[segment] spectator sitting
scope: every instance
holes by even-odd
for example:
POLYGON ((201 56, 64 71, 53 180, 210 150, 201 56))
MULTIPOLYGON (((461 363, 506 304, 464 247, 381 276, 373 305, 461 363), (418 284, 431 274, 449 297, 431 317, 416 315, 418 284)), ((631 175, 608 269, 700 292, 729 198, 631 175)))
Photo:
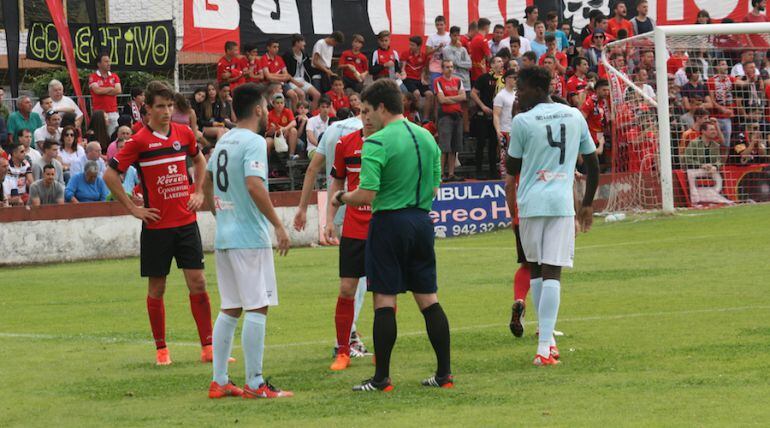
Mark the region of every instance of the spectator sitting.
POLYGON ((409 92, 402 93, 403 113, 404 117, 408 120, 416 124, 421 125, 421 117, 418 111, 418 102, 416 97, 413 93, 409 92))
POLYGON ((709 120, 702 123, 699 129, 701 135, 690 143, 685 150, 684 161, 685 165, 688 170, 699 169, 709 173, 717 171, 721 165, 721 160, 718 127, 714 121, 709 120))
MULTIPOLYGON (((205 138, 212 140, 215 142, 219 140, 228 130, 223 122, 216 120, 214 114, 214 107, 218 100, 218 92, 216 87, 213 83, 209 83, 206 87, 204 100, 197 104, 200 106, 202 114, 198 116, 199 118, 199 126, 202 131, 205 138)), ((198 99, 197 90, 196 92, 196 100, 198 99)))
POLYGON ((123 126, 118 128, 116 140, 112 142, 109 146, 107 150, 107 159, 108 163, 119 151, 123 144, 131 138, 132 134, 131 127, 123 126))
POLYGON ((43 172, 42 177, 33 183, 30 187, 29 205, 37 207, 41 205, 64 204, 64 199, 65 187, 63 183, 57 180, 57 172, 55 166, 51 164, 47 164, 43 166, 43 172))
POLYGON ((507 47, 504 43, 505 38, 504 36, 505 31, 504 26, 500 24, 496 24, 493 28, 492 37, 488 42, 489 48, 492 56, 496 56, 500 49, 507 47))
POLYGON ((125 105, 123 107, 121 115, 128 115, 131 119, 131 124, 142 121, 141 109, 145 104, 145 100, 144 89, 140 87, 135 87, 131 89, 131 100, 125 105))
POLYGON ((66 201, 74 203, 85 202, 104 202, 109 194, 109 190, 100 175, 100 166, 94 161, 89 160, 84 165, 83 172, 74 175, 66 187, 65 196, 66 201))
POLYGON ((101 155, 101 147, 99 143, 92 141, 87 144, 85 150, 85 156, 81 157, 80 161, 72 164, 70 167, 71 176, 83 172, 86 162, 92 161, 96 163, 98 168, 98 173, 100 177, 103 176, 105 168, 105 162, 101 155))
POLYGON ((230 89, 230 85, 226 83, 220 83, 216 101, 213 106, 213 117, 215 122, 224 124, 224 128, 231 129, 235 127, 234 118, 232 110, 232 102, 230 89))
MULTIPOLYGON (((79 163, 81 158, 85 156, 85 151, 82 146, 78 144, 76 132, 75 128, 71 126, 67 126, 62 129, 60 144, 60 157, 63 169, 68 172, 73 164, 79 163)), ((67 178, 65 177, 65 182, 67 178)))
POLYGON ((744 165, 754 163, 763 163, 767 161, 767 144, 763 139, 759 123, 749 123, 744 126, 744 130, 738 133, 734 142, 729 159, 730 163, 744 165))
POLYGON ((351 49, 343 52, 340 57, 338 67, 342 70, 343 76, 344 86, 358 92, 363 91, 363 83, 369 74, 368 61, 365 55, 361 51, 365 41, 363 36, 359 34, 354 34, 352 38, 351 49))
POLYGON ((286 72, 294 78, 287 82, 287 95, 291 101, 291 106, 296 106, 299 101, 305 101, 309 96, 311 106, 315 107, 320 97, 320 93, 311 83, 311 73, 313 69, 311 58, 306 55, 304 51, 305 45, 305 38, 300 34, 294 34, 292 37, 292 48, 283 54, 283 60, 286 66, 286 72))
POLYGON ((171 116, 171 121, 186 126, 192 130, 197 140, 201 139, 202 135, 198 128, 196 112, 191 107, 186 97, 182 94, 178 92, 174 94, 174 111, 171 116))
POLYGON ((519 41, 520 52, 525 52, 531 50, 531 44, 529 39, 519 32, 519 22, 514 18, 506 20, 505 27, 507 39, 503 41, 504 45, 502 46, 511 48, 512 53, 513 52, 512 45, 515 39, 519 41))
MULTIPOLYGON (((331 108, 331 103, 328 97, 322 97, 319 104, 318 114, 312 117, 308 120, 306 129, 307 139, 307 151, 309 156, 316 150, 321 136, 326 130, 329 124, 329 115, 331 108)), ((341 80, 337 80, 341 84, 341 80)))
POLYGON ((53 109, 53 101, 51 95, 43 95, 38 101, 33 108, 32 112, 38 114, 43 122, 44 124, 46 120, 46 113, 53 109))
POLYGON ((3 182, 4 191, 9 198, 10 205, 21 205, 26 202, 28 193, 27 194, 28 187, 33 181, 31 166, 25 156, 25 146, 18 144, 9 146, 9 151, 10 157, 8 171, 3 182))
POLYGON ((732 119, 735 114, 735 101, 733 95, 733 78, 728 75, 728 65, 726 60, 722 59, 717 62, 716 71, 708 80, 707 84, 714 108, 714 114, 719 124, 721 131, 725 138, 725 147, 731 147, 732 125, 732 119))
POLYGON ((341 78, 337 76, 331 78, 331 90, 326 93, 327 100, 330 101, 330 109, 329 107, 330 116, 336 116, 336 112, 341 108, 350 108, 349 97, 345 93, 344 88, 344 84, 341 78))
POLYGON ((56 180, 61 183, 64 184, 63 168, 61 162, 57 159, 59 155, 59 140, 47 139, 42 145, 43 150, 41 159, 31 165, 32 167, 33 178, 35 181, 39 180, 43 177, 44 167, 47 165, 53 165, 55 168, 56 175, 56 180))
POLYGON ((688 128, 683 132, 679 142, 679 155, 683 156, 686 148, 689 144, 700 136, 700 129, 703 123, 705 123, 709 118, 709 114, 707 110, 699 107, 692 112, 689 112, 681 117, 681 123, 688 128))
MULTIPOLYGON (((16 139, 16 143, 22 145, 25 150, 25 156, 31 165, 42 157, 41 153, 38 150, 31 147, 32 139, 32 133, 27 129, 22 129, 18 131, 16 139)), ((10 148, 7 152, 11 153, 10 148)))
MULTIPOLYGON (((740 77, 744 77, 746 74, 744 68, 744 64, 751 62, 753 63, 755 59, 755 55, 754 51, 750 50, 745 50, 741 52, 740 62, 736 63, 733 67, 731 71, 730 75, 735 78, 740 77)), ((755 73, 758 77, 760 75, 760 71, 755 68, 755 73)))
POLYGON ((40 147, 44 141, 51 139, 58 141, 61 139, 61 134, 62 128, 60 127, 61 117, 59 113, 53 110, 48 110, 45 114, 45 125, 35 130, 33 134, 33 138, 35 142, 35 147, 40 147))
POLYGON ((353 116, 357 116, 360 114, 361 106, 361 99, 359 94, 355 92, 353 92, 348 96, 349 98, 350 110, 352 112, 353 116))
POLYGON ((100 110, 96 110, 92 114, 89 126, 84 136, 87 141, 91 142, 95 141, 100 144, 102 154, 106 155, 108 146, 111 142, 110 134, 108 130, 108 118, 104 111, 100 110))
POLYGON ((297 123, 298 147, 308 147, 304 144, 307 140, 307 135, 306 131, 309 118, 310 120, 309 109, 309 104, 306 101, 298 103, 295 113, 294 112, 297 123))
POLYGON ((313 86, 321 93, 325 93, 331 89, 331 78, 338 75, 331 69, 334 50, 335 46, 342 44, 345 39, 344 34, 340 31, 335 31, 328 36, 317 41, 313 47, 312 56, 312 67, 318 72, 312 78, 313 86))
POLYGON ((79 129, 82 124, 83 118, 83 113, 79 107, 72 98, 64 95, 64 87, 61 81, 54 79, 49 82, 48 87, 48 94, 51 98, 51 104, 47 106, 43 105, 42 98, 40 102, 33 108, 33 112, 40 114, 41 116, 47 111, 52 109, 62 114, 70 113, 75 115, 75 127, 79 129))
POLYGON ((17 103, 17 110, 9 115, 7 126, 8 133, 11 135, 18 135, 18 132, 22 129, 28 129, 32 134, 37 129, 43 126, 43 122, 39 115, 32 113, 32 102, 29 96, 23 95, 18 98, 17 103))
POLYGON ((557 44, 557 50, 560 52, 566 52, 569 46, 569 40, 566 33, 558 28, 559 26, 559 14, 555 11, 549 11, 546 15, 545 26, 546 24, 546 36, 551 35, 555 37, 557 44))
POLYGON ((285 138, 289 149, 289 156, 291 160, 297 159, 296 151, 297 139, 297 134, 296 121, 291 110, 285 107, 285 97, 281 94, 275 94, 272 99, 273 108, 268 114, 268 128, 266 132, 268 147, 268 153, 272 152, 274 145, 275 137, 281 135, 285 138))
POLYGON ((764 82, 756 72, 756 64, 752 61, 748 61, 743 64, 746 74, 736 79, 734 83, 738 116, 747 123, 763 121, 763 111, 765 107, 764 93, 765 94, 764 82))
POLYGON ((244 76, 246 83, 254 83, 258 84, 264 82, 264 76, 261 64, 261 58, 259 57, 257 45, 245 46, 246 56, 245 61, 244 76))

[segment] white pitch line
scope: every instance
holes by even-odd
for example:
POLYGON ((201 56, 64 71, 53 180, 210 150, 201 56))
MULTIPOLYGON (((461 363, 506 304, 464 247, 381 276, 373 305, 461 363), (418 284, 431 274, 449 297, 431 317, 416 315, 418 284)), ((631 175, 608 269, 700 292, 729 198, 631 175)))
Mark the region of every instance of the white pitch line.
MULTIPOLYGON (((612 315, 567 318, 559 319, 560 323, 619 320, 646 317, 656 317, 678 315, 687 315, 709 313, 739 312, 770 309, 770 305, 765 306, 749 306, 691 310, 677 311, 636 313, 612 315)), ((0 332, 0 338, 16 338, 38 340, 83 340, 103 343, 154 344, 154 341, 146 340, 126 339, 111 337, 84 335, 64 335, 0 332)), ((266 345, 267 349, 277 349, 308 346, 325 345, 333 342, 333 337, 326 340, 286 343, 282 344, 266 345)), ((498 328, 505 329, 508 324, 502 323, 467 326, 452 328, 451 332, 482 330, 492 328, 498 328)), ((199 342, 176 342, 170 341, 171 346, 194 347, 200 347, 199 342)), ((398 337, 405 337, 426 335, 425 331, 414 331, 410 332, 399 333, 398 337)), ((525 325, 535 325, 536 321, 525 321, 525 325)))

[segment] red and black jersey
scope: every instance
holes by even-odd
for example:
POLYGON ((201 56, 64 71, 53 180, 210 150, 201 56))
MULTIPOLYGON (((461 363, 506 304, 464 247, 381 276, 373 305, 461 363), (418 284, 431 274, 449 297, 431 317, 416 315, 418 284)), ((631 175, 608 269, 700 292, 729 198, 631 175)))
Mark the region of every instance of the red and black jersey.
MULTIPOLYGON (((457 77, 452 77, 447 79, 442 75, 434 80, 434 90, 436 94, 441 94, 448 97, 457 95, 461 93, 460 91, 464 91, 465 89, 461 80, 457 77)), ((440 104, 441 111, 445 114, 462 113, 462 105, 458 102, 453 104, 440 104)))
POLYGON ((389 77, 391 72, 390 67, 385 67, 384 64, 392 61, 394 64, 393 70, 397 71, 401 69, 399 64, 400 60, 397 52, 391 48, 386 50, 378 49, 372 54, 372 72, 375 79, 383 77, 389 77))
POLYGON ((418 51, 417 53, 413 53, 408 49, 401 54, 400 58, 404 65, 404 69, 407 79, 412 79, 420 81, 422 78, 424 68, 428 64, 429 58, 424 51, 418 51))
POLYGON ((230 84, 232 89, 241 84, 245 83, 244 71, 249 61, 244 57, 232 57, 229 61, 225 55, 219 61, 217 65, 217 81, 221 83, 226 80, 221 76, 225 73, 229 73, 230 77, 226 79, 230 84))
POLYGON ((187 205, 191 192, 191 180, 187 171, 186 156, 197 156, 198 152, 195 136, 189 127, 170 122, 170 132, 166 135, 150 130, 149 126, 143 128, 133 136, 110 162, 110 166, 123 174, 132 164, 137 170, 143 187, 145 208, 157 208, 160 212, 160 220, 146 225, 147 229, 165 229, 187 225, 196 221, 196 212, 188 210, 187 205))
MULTIPOLYGON (((353 191, 358 188, 360 179, 362 146, 364 141, 362 129, 344 136, 340 139, 335 148, 335 160, 331 175, 338 180, 347 179, 347 191, 353 191)), ((367 239, 369 225, 372 213, 371 206, 348 206, 345 212, 342 233, 343 237, 363 240, 367 239)))

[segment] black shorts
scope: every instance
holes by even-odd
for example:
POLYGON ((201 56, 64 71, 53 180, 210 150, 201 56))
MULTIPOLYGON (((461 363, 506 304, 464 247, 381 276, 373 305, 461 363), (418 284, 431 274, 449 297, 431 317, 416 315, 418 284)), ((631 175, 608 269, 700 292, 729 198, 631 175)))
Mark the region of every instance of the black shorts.
POLYGON ((366 269, 368 290, 379 294, 394 295, 408 291, 420 294, 431 294, 437 292, 436 259, 434 249, 434 229, 429 213, 416 207, 392 211, 382 211, 374 213, 371 219, 366 247, 366 269))
POLYGON ((340 241, 339 252, 339 274, 340 278, 360 278, 366 276, 365 271, 365 256, 366 240, 350 238, 343 236, 340 241))
POLYGON ((140 240, 140 268, 142 277, 164 277, 169 274, 172 258, 176 259, 177 267, 181 269, 204 269, 204 258, 200 234, 197 221, 187 225, 165 229, 152 229, 142 228, 140 240))
POLYGON ((421 96, 424 96, 426 92, 431 89, 420 80, 407 78, 403 80, 403 83, 408 92, 412 93, 417 90, 421 96))
POLYGON ((519 225, 515 223, 514 227, 514 231, 516 244, 517 262, 521 264, 522 263, 527 263, 524 250, 521 241, 520 236, 519 225))
POLYGON ((360 94, 362 92, 364 84, 356 79, 353 79, 346 76, 343 76, 343 80, 344 86, 347 89, 351 89, 356 92, 360 94))

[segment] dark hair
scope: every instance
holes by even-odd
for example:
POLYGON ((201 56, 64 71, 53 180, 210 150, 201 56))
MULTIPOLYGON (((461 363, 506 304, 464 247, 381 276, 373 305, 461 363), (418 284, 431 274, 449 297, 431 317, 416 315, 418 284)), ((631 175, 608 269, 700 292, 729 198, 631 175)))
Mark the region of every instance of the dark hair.
POLYGON ((234 41, 226 41, 225 45, 224 46, 225 51, 227 51, 237 46, 237 43, 234 41))
POLYGON ((376 35, 377 39, 380 40, 391 35, 391 32, 387 30, 383 30, 376 35))
POLYGON ((144 93, 144 89, 140 87, 132 87, 130 93, 130 95, 132 99, 144 93))
POLYGON ((266 42, 266 48, 270 49, 269 48, 270 46, 274 44, 278 44, 279 43, 277 39, 273 38, 268 38, 266 42))
POLYGON ((368 103, 376 109, 381 104, 391 114, 403 114, 403 106, 400 90, 393 80, 387 79, 379 79, 364 89, 361 95, 362 102, 368 103))
POLYGON ((537 21, 533 24, 533 28, 538 26, 541 25, 544 27, 545 27, 545 23, 543 21, 539 20, 537 21))
POLYGON ((512 26, 517 27, 519 26, 519 22, 517 19, 513 18, 506 20, 505 22, 506 26, 508 24, 514 25, 512 26))
POLYGON ((63 112, 62 114, 61 112, 62 119, 59 126, 63 127, 71 125, 75 126, 74 125, 77 118, 76 114, 73 112, 63 112))
POLYGON ((336 113, 336 120, 343 120, 354 116, 353 112, 348 108, 344 107, 339 109, 338 109, 336 113))
MULTIPOLYGON (((92 113, 87 133, 85 134, 90 134, 88 141, 96 141, 100 143, 102 149, 102 153, 106 153, 107 148, 110 143, 110 136, 108 132, 106 123, 107 119, 106 113, 102 110, 97 110, 92 113)), ((173 99, 173 93, 170 98, 173 99)))
POLYGON ((491 25, 491 21, 488 19, 483 17, 479 19, 477 23, 479 29, 487 28, 491 25))
POLYGON ((55 170, 56 169, 53 164, 49 164, 51 163, 44 165, 43 169, 44 173, 45 171, 51 169, 55 170))
POLYGON ((39 102, 42 103, 43 100, 49 99, 53 98, 51 96, 46 94, 47 95, 44 95, 39 98, 39 102))
POLYGON ((510 44, 516 43, 520 45, 521 45, 520 38, 519 36, 510 36, 509 40, 510 44))
POLYGON ((258 46, 255 44, 249 43, 251 44, 245 44, 243 47, 243 51, 246 53, 250 52, 254 50, 258 50, 258 46))
POLYGON ((26 128, 21 128, 23 129, 19 129, 16 133, 16 136, 17 138, 22 136, 25 132, 30 132, 28 133, 32 134, 32 132, 30 129, 26 128))
POLYGON ((256 106, 261 105, 264 101, 264 95, 267 88, 263 85, 258 85, 254 83, 245 83, 247 84, 240 85, 234 90, 233 95, 232 109, 235 115, 238 120, 247 119, 251 117, 256 106))
POLYGON ((523 54, 522 55, 523 58, 526 58, 533 62, 537 62, 537 55, 535 52, 531 51, 528 51, 523 54))
POLYGON ((174 91, 166 84, 160 81, 152 81, 147 84, 145 92, 146 96, 146 104, 153 107, 156 98, 161 98, 170 100, 174 100, 174 91))
POLYGON ((589 12, 588 16, 590 20, 596 20, 604 16, 602 11, 598 9, 595 9, 590 12, 589 12))
POLYGON ((709 114, 708 110, 702 107, 699 107, 694 110, 692 115, 694 119, 696 117, 701 117, 708 116, 709 114))
POLYGON ((706 131, 709 126, 717 126, 714 122, 710 121, 704 121, 699 127, 699 132, 703 133, 704 132, 706 131))
POLYGON ((188 113, 191 108, 191 106, 187 98, 181 93, 175 93, 174 98, 175 106, 176 110, 183 114, 188 113))
POLYGON ((443 22, 445 23, 446 22, 446 18, 442 15, 435 16, 434 23, 443 22))
POLYGON ((331 101, 329 97, 325 95, 321 96, 318 102, 318 104, 319 108, 322 104, 327 104, 325 105, 331 106, 331 101))
POLYGON ((575 69, 580 66, 583 61, 585 61, 587 64, 588 62, 587 58, 580 56, 578 56, 573 59, 572 64, 573 68, 575 68, 575 69))
POLYGON ((95 57, 95 66, 97 69, 99 64, 100 64, 103 57, 110 57, 109 53, 102 51, 95 57))
POLYGON ((470 22, 468 26, 468 31, 470 32, 479 30, 478 29, 478 23, 475 21, 471 22, 470 22))
POLYGON ((78 133, 74 126, 69 126, 69 125, 62 128, 60 140, 60 145, 63 150, 66 150, 65 141, 65 136, 68 132, 72 132, 74 137, 72 143, 71 148, 75 152, 77 152, 77 143, 78 133))
POLYGON ((609 87, 609 81, 606 79, 598 79, 595 86, 595 89, 605 86, 609 87))
POLYGON ((342 78, 337 75, 334 75, 334 76, 330 78, 330 85, 332 85, 336 82, 338 81, 342 81, 342 78))
POLYGON ((409 42, 414 43, 418 46, 418 47, 422 45, 422 37, 420 36, 412 36, 409 38, 409 42))
POLYGON ((625 29, 619 29, 617 33, 617 39, 620 40, 626 39, 628 36, 628 31, 625 29))
POLYGON ((301 34, 296 33, 291 36, 291 45, 292 47, 298 43, 305 40, 304 36, 301 34))
POLYGON ((462 31, 461 30, 459 26, 451 26, 449 31, 450 35, 453 34, 458 34, 462 31))
POLYGON ((554 11, 549 11, 546 15, 546 20, 550 21, 551 20, 555 18, 558 18, 558 14, 554 11))
POLYGON ((618 6, 621 4, 626 5, 624 0, 617 0, 614 6, 613 5, 613 10, 617 10, 618 6))
POLYGON ((334 40, 339 44, 340 44, 344 43, 345 39, 345 38, 344 34, 340 31, 335 31, 328 37, 330 37, 334 40))
POLYGON ((525 17, 529 16, 533 12, 538 9, 537 6, 532 5, 526 7, 524 13, 525 11, 525 17))
POLYGON ((546 68, 539 66, 533 66, 521 69, 518 73, 517 82, 517 86, 520 87, 526 86, 541 90, 545 94, 549 93, 552 78, 550 72, 546 68))
POLYGON ((123 114, 118 117, 117 124, 118 122, 118 127, 123 126, 127 126, 131 127, 132 123, 132 117, 129 115, 123 114))
POLYGON ((500 24, 496 24, 494 27, 493 31, 502 30, 504 31, 504 26, 500 24))
POLYGON ((364 42, 365 44, 365 40, 363 36, 359 34, 353 34, 351 40, 352 38, 351 43, 357 41, 363 44, 364 42))
POLYGON ((556 40, 555 36, 553 34, 549 34, 544 37, 545 42, 548 43, 555 42, 556 40))
POLYGON ((506 47, 502 48, 501 48, 493 58, 494 60, 494 57, 498 57, 502 59, 504 63, 511 59, 511 50, 506 47))
POLYGON ((15 153, 20 148, 24 147, 22 144, 18 143, 12 143, 8 145, 8 153, 11 154, 15 153))
POLYGON ((49 149, 54 146, 58 146, 60 145, 59 141, 58 141, 54 139, 46 139, 43 144, 43 151, 45 151, 49 149))

